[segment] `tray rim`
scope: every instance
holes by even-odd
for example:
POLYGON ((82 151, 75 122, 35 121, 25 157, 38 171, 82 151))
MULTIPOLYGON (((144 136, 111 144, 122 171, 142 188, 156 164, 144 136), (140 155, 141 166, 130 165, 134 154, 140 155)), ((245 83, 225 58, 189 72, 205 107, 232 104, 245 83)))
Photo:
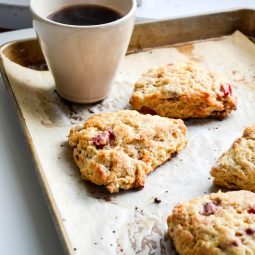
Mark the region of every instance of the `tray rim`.
POLYGON ((145 24, 153 23, 157 23, 166 21, 181 20, 187 19, 190 18, 194 18, 203 16, 207 16, 220 14, 245 11, 250 11, 255 12, 255 7, 254 9, 247 7, 232 7, 234 8, 223 9, 215 11, 208 11, 202 12, 197 14, 187 15, 184 14, 179 16, 173 17, 169 17, 157 19, 148 19, 139 21, 139 19, 136 23, 135 26, 145 24))
MULTIPOLYGON (((229 13, 238 12, 250 11, 255 13, 255 8, 253 9, 246 7, 239 7, 235 8, 232 8, 214 11, 202 12, 197 14, 191 15, 182 15, 174 17, 173 18, 169 17, 158 19, 148 19, 139 21, 138 19, 135 24, 135 28, 138 27, 145 25, 160 23, 164 22, 179 21, 191 18, 198 18, 203 16, 207 16, 221 14, 225 14, 229 13)), ((0 45, 0 52, 2 52, 3 48, 9 46, 7 45, 19 42, 23 42, 35 39, 36 41, 37 37, 34 36, 30 37, 21 39, 17 39, 11 40, 0 45)), ((2 63, 0 63, 0 64, 4 64, 2 63)), ((1 60, 1 55, 0 58, 1 60)))
MULTIPOLYGON (((42 167, 35 151, 35 148, 33 142, 26 124, 26 122, 16 98, 7 74, 6 72, 2 55, 2 51, 7 47, 13 44, 22 42, 26 42, 30 41, 37 40, 36 36, 25 38, 12 40, 0 45, 0 73, 2 77, 5 86, 8 92, 9 97, 12 105, 16 113, 23 133, 27 144, 31 153, 36 175, 50 214, 51 215, 56 229, 60 240, 63 246, 65 254, 71 255, 75 254, 73 248, 69 240, 64 226, 62 222, 61 215, 55 203, 42 167)), ((221 10, 214 12, 207 12, 196 15, 185 15, 172 18, 166 18, 154 20, 144 20, 135 24, 135 27, 152 24, 164 22, 169 22, 177 20, 184 20, 190 18, 213 15, 236 12, 251 11, 255 13, 255 9, 247 8, 231 8, 233 9, 221 10)), ((188 44, 193 41, 187 41, 180 44, 188 44)), ((179 44, 169 44, 169 46, 174 46, 179 44)))

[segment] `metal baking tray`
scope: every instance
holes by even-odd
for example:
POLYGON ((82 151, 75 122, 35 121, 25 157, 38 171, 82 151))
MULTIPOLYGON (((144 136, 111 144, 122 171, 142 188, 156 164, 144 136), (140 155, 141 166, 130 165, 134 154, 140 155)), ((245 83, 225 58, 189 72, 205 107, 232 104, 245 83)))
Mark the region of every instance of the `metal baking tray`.
MULTIPOLYGON (((218 13, 211 13, 198 16, 180 18, 176 19, 168 19, 157 21, 136 24, 128 50, 128 54, 132 54, 151 49, 168 47, 172 45, 181 44, 185 45, 195 41, 203 40, 211 38, 217 38, 232 34, 234 31, 239 30, 248 37, 252 39, 255 34, 255 10, 234 10, 218 13)), ((67 254, 84 254, 77 249, 74 243, 70 242, 69 234, 70 228, 65 226, 65 219, 62 211, 58 208, 56 199, 53 194, 50 184, 38 155, 38 151, 35 145, 36 141, 31 136, 31 127, 28 127, 28 120, 23 111, 25 107, 19 101, 14 93, 11 80, 6 71, 6 64, 1 56, 0 63, 1 73, 11 98, 11 100, 17 112, 20 122, 33 156, 38 176, 57 229, 62 241, 67 254)), ((45 62, 37 41, 34 37, 28 40, 20 40, 3 45, 0 50, 3 53, 12 61, 24 67, 33 68, 39 70, 45 70, 45 62)), ((77 114, 72 109, 72 105, 60 100, 58 104, 65 104, 65 107, 69 109, 69 116, 74 122, 77 121, 78 116, 71 116, 77 114)), ((106 201, 112 199, 102 191, 96 194, 106 201)), ((152 254, 168 254, 166 248, 162 248, 152 254)), ((111 253, 114 254, 124 254, 122 248, 111 253)), ((41 97, 46 96, 38 89, 37 93, 41 97)), ((134 254, 150 254, 149 252, 139 252, 134 252, 134 254)), ((96 248, 95 250, 91 249, 89 254, 95 254, 96 248)), ((74 178, 78 179, 78 173, 74 178)), ((161 233, 162 239, 165 236, 161 233)), ((89 190, 94 188, 89 186, 89 190)))

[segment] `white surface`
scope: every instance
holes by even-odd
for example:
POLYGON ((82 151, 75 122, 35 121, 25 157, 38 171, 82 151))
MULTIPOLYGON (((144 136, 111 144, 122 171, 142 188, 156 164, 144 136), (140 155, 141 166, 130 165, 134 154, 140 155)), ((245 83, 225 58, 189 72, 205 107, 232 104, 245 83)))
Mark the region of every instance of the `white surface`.
MULTIPOLYGON (((204 12, 206 10, 219 10, 228 8, 245 7, 255 8, 254 0, 231 0, 226 1, 218 0, 198 0, 194 1, 190 0, 142 0, 143 6, 138 12, 139 16, 148 17, 163 17, 183 15, 194 13, 204 12)), ((12 5, 21 6, 29 6, 29 0, 0 0, 0 4, 12 5)))
MULTIPOLYGON (((12 107, 3 83, 0 78, 0 142, 0 157, 1 161, 0 174, 0 192, 1 196, 0 225, 1 254, 8 255, 16 254, 23 255, 36 255, 45 254, 54 255, 63 254, 62 249, 52 222, 48 213, 46 204, 43 199, 35 173, 31 158, 25 141, 15 114, 12 107)), ((234 0, 230 1, 210 0, 189 1, 187 0, 143 0, 143 6, 138 12, 139 17, 147 18, 172 17, 223 9, 241 7, 255 8, 255 1, 251 0, 234 0)), ((20 31, 0 34, 0 44, 15 39, 32 36, 34 32, 30 29, 20 31)), ((21 5, 29 1, 21 0, 0 0, 0 4, 4 3, 8 4, 12 3, 21 5)))
POLYGON ((28 6, 29 2, 29 0, 0 0, 1 5, 2 4, 11 5, 28 6))
POLYGON ((138 17, 151 18, 157 19, 156 18, 176 17, 192 15, 196 15, 207 12, 224 10, 231 9, 242 8, 246 8, 255 9, 255 0, 230 0, 226 1, 218 0, 178 0, 143 0, 142 8, 138 9, 138 17))

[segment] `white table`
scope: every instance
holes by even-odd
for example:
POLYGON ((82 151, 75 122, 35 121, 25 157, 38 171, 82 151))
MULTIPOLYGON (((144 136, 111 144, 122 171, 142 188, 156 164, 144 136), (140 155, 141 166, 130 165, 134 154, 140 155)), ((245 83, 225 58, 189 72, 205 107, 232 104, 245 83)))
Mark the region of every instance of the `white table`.
MULTIPOLYGON (((35 173, 35 171, 29 151, 16 116, 1 78, 0 79, 0 157, 1 162, 0 171, 0 202, 1 207, 0 214, 0 241, 1 247, 0 254, 7 255, 46 255, 54 255, 63 254, 62 248, 42 195, 35 173)), ((252 0, 234 0, 230 1, 212 0, 199 0, 195 1, 183 0, 143 0, 143 4, 142 8, 138 10, 138 16, 142 18, 149 18, 176 17, 232 8, 243 7, 251 8, 255 9, 255 2, 252 0)), ((4 33, 0 34, 0 45, 8 41, 16 39, 34 36, 34 31, 30 29, 4 33)), ((4 2, 6 9, 17 8, 22 5, 26 9, 28 0, 0 0, 0 28, 1 26, 1 9, 4 2)), ((9 27, 15 26, 16 18, 4 20, 9 27)), ((14 17, 18 18, 19 14, 14 17)))

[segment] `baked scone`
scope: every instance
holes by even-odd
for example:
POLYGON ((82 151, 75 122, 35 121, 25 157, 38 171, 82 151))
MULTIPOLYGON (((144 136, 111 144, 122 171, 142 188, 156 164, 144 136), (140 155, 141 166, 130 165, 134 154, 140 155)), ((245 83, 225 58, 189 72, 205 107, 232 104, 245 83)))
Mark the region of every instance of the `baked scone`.
POLYGON ((210 174, 214 177, 214 182, 215 184, 229 188, 249 190, 255 192, 255 126, 252 126, 245 129, 242 137, 237 139, 232 145, 230 149, 222 154, 222 155, 217 161, 210 174))
POLYGON ((177 120, 165 118, 159 116, 143 115, 136 111, 128 110, 122 110, 111 113, 102 113, 91 117, 81 126, 77 126, 70 131, 69 142, 70 146, 73 147, 73 154, 74 160, 80 170, 82 178, 90 181, 98 185, 105 185, 108 190, 112 193, 117 192, 121 189, 143 188, 145 177, 157 167, 181 151, 185 146, 187 142, 186 137, 186 128, 182 120, 177 120))
POLYGON ((181 255, 250 255, 255 254, 255 194, 248 191, 234 191, 225 193, 218 192, 194 199, 186 203, 177 205, 173 210, 172 215, 169 216, 167 220, 170 235, 173 240, 177 252, 181 255))
POLYGON ((216 74, 212 73, 208 70, 193 62, 188 62, 184 64, 172 64, 161 67, 157 69, 152 69, 147 72, 136 82, 133 94, 130 100, 131 107, 136 110, 147 113, 153 113, 164 117, 185 119, 192 118, 205 118, 210 117, 222 119, 228 116, 231 111, 236 109, 235 97, 233 95, 232 86, 222 77, 216 74))

